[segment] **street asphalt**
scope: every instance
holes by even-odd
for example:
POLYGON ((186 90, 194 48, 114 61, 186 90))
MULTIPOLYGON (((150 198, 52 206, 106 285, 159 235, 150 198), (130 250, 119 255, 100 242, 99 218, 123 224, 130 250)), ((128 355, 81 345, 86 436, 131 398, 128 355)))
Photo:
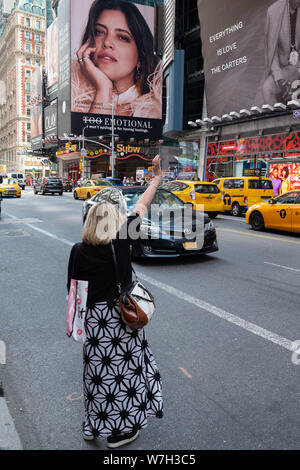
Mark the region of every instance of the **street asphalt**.
MULTIPOLYGON (((213 254, 183 259, 145 260, 134 264, 156 298, 157 314, 147 327, 147 336, 162 376, 164 400, 164 419, 149 419, 148 429, 142 431, 139 439, 125 448, 131 450, 300 449, 299 437, 300 423, 299 363, 294 341, 300 340, 299 310, 300 258, 300 235, 270 231, 257 233, 249 229, 244 218, 222 215, 214 220, 220 250, 213 254)), ((82 201, 75 201, 69 192, 63 196, 35 195, 28 187, 19 199, 3 199, 0 225, 1 277, 0 341, 5 343, 6 359, 0 363, 0 377, 12 424, 16 429, 23 448, 28 450, 63 449, 75 450, 106 449, 103 438, 91 443, 82 440, 81 431, 83 413, 82 380, 82 346, 67 338, 65 331, 66 270, 71 245, 81 240, 82 220, 81 215, 82 201)), ((0 407, 0 421, 5 419, 0 407)))

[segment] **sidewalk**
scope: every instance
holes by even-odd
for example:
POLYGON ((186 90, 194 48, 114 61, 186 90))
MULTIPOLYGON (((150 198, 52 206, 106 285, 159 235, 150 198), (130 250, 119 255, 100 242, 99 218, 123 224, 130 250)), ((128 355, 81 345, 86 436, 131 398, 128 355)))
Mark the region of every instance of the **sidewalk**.
MULTIPOLYGON (((0 382, 0 450, 23 450, 23 448, 20 439, 16 430, 14 422, 11 416, 4 396, 2 384, 0 382)), ((0 341, 0 364, 4 365, 6 364, 5 351, 5 346, 3 341, 0 341)))

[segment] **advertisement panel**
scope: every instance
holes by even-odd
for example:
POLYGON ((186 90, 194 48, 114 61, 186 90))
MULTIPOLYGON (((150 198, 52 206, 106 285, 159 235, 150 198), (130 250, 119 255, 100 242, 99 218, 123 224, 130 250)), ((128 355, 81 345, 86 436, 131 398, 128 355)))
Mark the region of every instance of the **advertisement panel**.
MULTIPOLYGON (((44 108, 44 132, 45 142, 48 139, 56 139, 57 137, 57 100, 54 100, 50 105, 44 108)), ((50 144, 45 143, 45 148, 54 146, 52 145, 54 144, 48 143, 50 144)))
POLYGON ((64 133, 70 134, 71 130, 71 119, 70 96, 71 83, 70 66, 70 0, 60 0, 58 7, 58 43, 59 47, 58 64, 58 128, 59 136, 63 136, 64 133))
POLYGON ((198 6, 201 29, 202 50, 204 58, 204 66, 208 112, 209 116, 221 116, 232 111, 238 112, 242 109, 249 109, 255 105, 260 106, 264 104, 273 105, 278 102, 286 103, 291 99, 297 99, 300 95, 299 67, 300 43, 300 0, 213 0, 209 2, 204 0, 198 0, 198 6))
POLYGON ((43 91, 43 84, 42 67, 38 67, 32 74, 31 83, 31 146, 33 150, 37 149, 42 148, 43 130, 43 107, 42 103, 43 91))
POLYGON ((156 34, 155 8, 153 7, 122 1, 100 0, 94 2, 90 0, 72 0, 71 21, 71 95, 72 133, 80 135, 84 127, 86 136, 106 135, 112 133, 112 112, 114 116, 114 132, 122 138, 155 139, 161 138, 162 128, 162 63, 155 53, 153 38, 156 34))
POLYGON ((50 100, 53 93, 57 92, 58 82, 58 21, 57 19, 47 28, 46 43, 46 61, 47 81, 48 95, 50 95, 50 100))
POLYGON ((300 163, 289 163, 283 162, 285 163, 275 163, 269 165, 269 175, 272 180, 274 188, 277 185, 279 189, 279 194, 283 194, 291 190, 300 190, 300 163))

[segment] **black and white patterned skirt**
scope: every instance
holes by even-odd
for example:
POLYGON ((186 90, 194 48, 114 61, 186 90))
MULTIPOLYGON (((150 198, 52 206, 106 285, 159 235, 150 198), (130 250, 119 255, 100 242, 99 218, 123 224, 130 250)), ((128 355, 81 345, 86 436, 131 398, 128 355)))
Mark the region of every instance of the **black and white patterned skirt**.
POLYGON ((86 339, 83 349, 84 368, 83 373, 85 409, 84 432, 89 435, 104 436, 130 432, 147 427, 147 418, 152 415, 162 419, 163 413, 163 406, 161 388, 161 378, 153 356, 146 339, 144 329, 134 331, 124 325, 121 319, 118 301, 99 303, 87 311, 86 322, 86 339))

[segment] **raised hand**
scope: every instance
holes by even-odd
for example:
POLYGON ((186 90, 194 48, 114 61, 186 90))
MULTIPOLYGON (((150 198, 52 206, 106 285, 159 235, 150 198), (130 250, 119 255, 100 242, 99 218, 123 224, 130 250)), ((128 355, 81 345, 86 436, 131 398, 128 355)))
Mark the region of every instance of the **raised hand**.
POLYGON ((94 53, 96 52, 96 48, 90 46, 89 42, 85 42, 77 52, 77 57, 83 74, 96 89, 96 93, 92 107, 90 111, 93 112, 100 112, 100 110, 97 110, 98 105, 112 102, 112 96, 113 84, 106 74, 99 69, 94 63, 92 58, 94 53))

